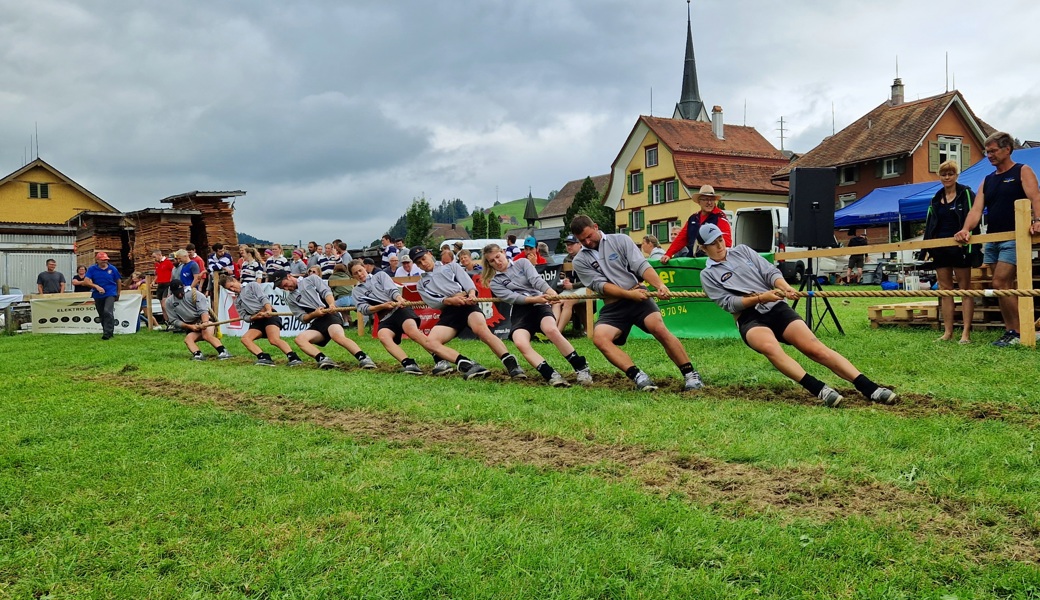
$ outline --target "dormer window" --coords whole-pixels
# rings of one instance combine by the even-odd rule
[[[48,199],[49,197],[49,184],[45,183],[29,183],[29,198]]]

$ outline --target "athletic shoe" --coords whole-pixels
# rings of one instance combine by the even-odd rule
[[[695,391],[703,389],[704,385],[698,372],[695,370],[683,376],[685,380],[684,385],[684,391]]]
[[[366,357],[360,360],[358,365],[363,369],[376,369],[377,365],[370,357],[366,356]]]
[[[292,367],[296,367],[301,366],[303,365],[303,361],[301,359],[297,358],[293,358],[288,360],[287,366]]]
[[[895,404],[896,399],[896,395],[893,391],[883,387],[879,387],[871,394],[870,399],[871,401],[883,404],[890,405]]]
[[[514,368],[508,371],[509,376],[513,379],[527,379],[528,377],[523,368],[518,365]]]
[[[658,388],[645,372],[639,371],[634,380],[635,387],[639,391],[644,391],[649,392],[656,391]]]
[[[205,356],[200,353],[201,354],[193,354],[191,358],[191,360],[198,361],[203,361],[205,360]]]
[[[110,334],[103,334],[101,338],[101,340],[105,341],[110,340],[113,336]]]
[[[229,351],[225,348],[222,352],[218,353],[217,358],[220,360],[226,360],[232,358],[232,356]]]
[[[548,381],[548,382],[553,388],[560,387],[570,387],[570,385],[559,372],[554,371]]]
[[[258,366],[275,366],[275,362],[270,358],[258,358],[254,364]]]
[[[433,368],[432,373],[434,375],[444,375],[451,372],[455,370],[455,366],[450,361],[444,360],[438,360]]]
[[[589,367],[576,372],[576,382],[580,385],[586,386],[591,384],[592,386],[593,380]]]
[[[422,369],[415,363],[411,363],[400,368],[400,372],[407,374],[416,375],[422,375],[423,373]]]
[[[478,363],[474,362],[464,373],[464,379],[469,380],[475,378],[481,378],[486,377],[490,374],[489,370]]]
[[[837,407],[843,399],[842,395],[831,387],[824,386],[817,396],[821,400],[822,400],[825,406],[830,407]]]
[[[334,361],[327,357],[323,357],[318,363],[318,367],[323,370],[327,370],[337,368],[339,365]]]
[[[1006,347],[1019,344],[1020,342],[1020,335],[1016,332],[1007,330],[1000,338],[992,343],[993,346],[998,347]]]

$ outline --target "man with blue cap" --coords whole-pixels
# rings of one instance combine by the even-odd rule
[[[722,229],[713,224],[703,224],[697,232],[697,241],[707,254],[706,266],[701,273],[701,286],[709,298],[735,317],[741,337],[748,346],[766,357],[782,373],[822,400],[825,406],[837,407],[843,399],[841,394],[806,372],[799,363],[784,352],[780,343],[791,345],[808,357],[854,385],[857,390],[872,401],[884,404],[894,404],[896,399],[894,392],[873,382],[852,365],[850,361],[821,342],[802,319],[784,300],[799,298],[798,292],[788,284],[778,268],[766,261],[750,247],[741,244],[727,249]]]
[[[534,236],[526,236],[522,253],[513,258],[514,262],[522,258],[526,258],[534,265],[542,265],[547,263],[546,259],[540,255],[537,250],[538,242]]]

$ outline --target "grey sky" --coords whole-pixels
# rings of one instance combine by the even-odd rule
[[[506,200],[533,194],[542,197],[572,179],[606,172],[639,114],[652,113],[670,117],[681,87],[687,4],[679,0],[478,0],[366,2],[347,1],[187,0],[170,3],[130,1],[0,0],[5,18],[0,24],[0,171],[7,173],[21,167],[37,122],[41,157],[122,211],[157,206],[161,197],[192,190],[245,189],[234,216],[240,231],[280,241],[344,239],[352,246],[378,238],[405,210],[413,197],[425,194],[432,205],[458,196],[471,208]],[[708,106],[722,105],[727,123],[744,124],[754,126],[779,148],[778,119],[784,115],[788,149],[805,152],[831,132],[832,116],[838,130],[887,98],[898,61],[908,100],[946,90],[945,52],[949,52],[950,72],[976,114],[1021,139],[1040,139],[1040,86],[1033,28],[1040,19],[1040,2],[1004,2],[998,15],[983,13],[980,3],[963,1],[796,2],[712,0],[693,2],[693,22],[701,95]]]

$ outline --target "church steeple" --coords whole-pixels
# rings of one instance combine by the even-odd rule
[[[710,118],[700,97],[697,78],[692,35],[692,24],[690,16],[690,0],[687,0],[688,6],[688,27],[681,97],[676,107],[672,118],[710,122]]]

